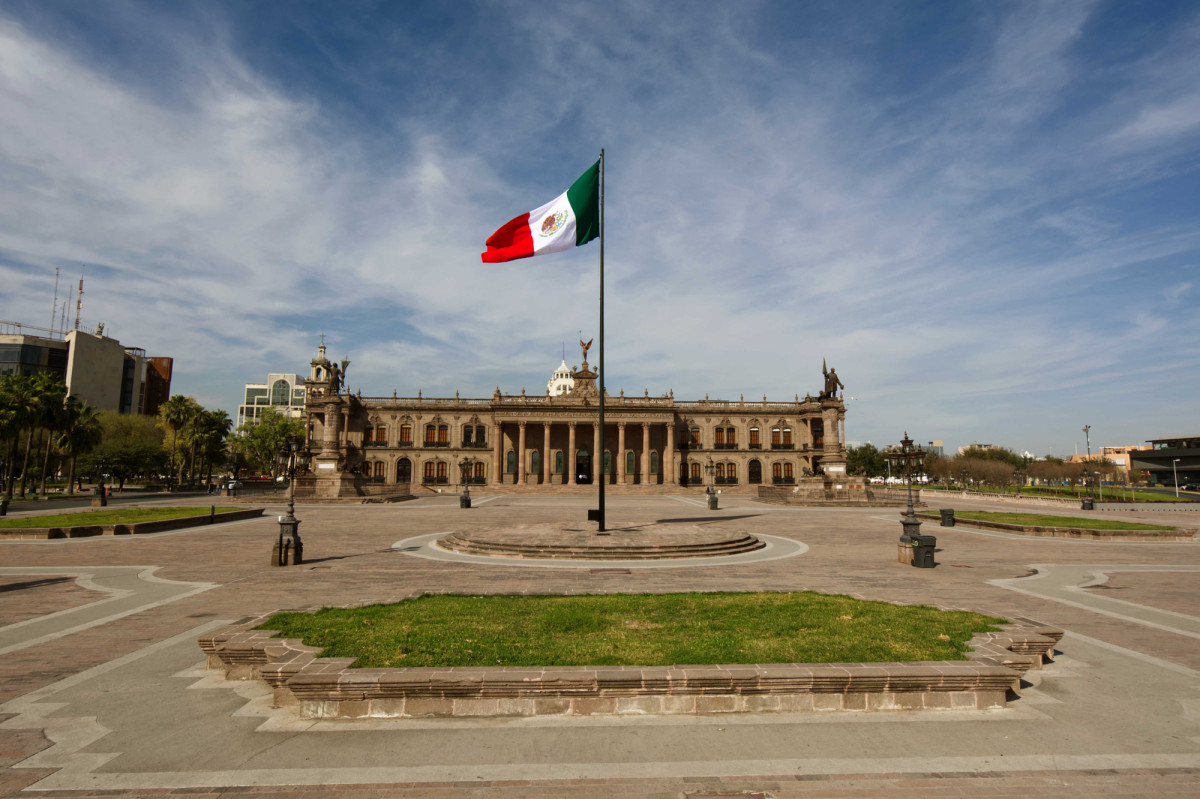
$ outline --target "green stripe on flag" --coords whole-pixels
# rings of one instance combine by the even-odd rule
[[[576,246],[582,245],[600,236],[599,201],[599,171],[600,163],[598,159],[567,191],[568,200],[576,216]]]

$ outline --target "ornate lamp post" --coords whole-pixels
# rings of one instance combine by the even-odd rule
[[[1017,496],[1020,496],[1022,487],[1023,487],[1025,479],[1025,472],[1022,470],[1017,470],[1015,474],[1017,482]]]
[[[706,489],[707,500],[709,509],[714,510],[718,509],[718,497],[715,491],[715,479],[714,477],[716,468],[711,457],[709,457],[704,467],[708,480],[709,485]]]
[[[1085,496],[1081,505],[1081,509],[1086,510],[1090,510],[1094,509],[1094,482],[1091,478],[1092,464],[1090,452],[1090,425],[1084,425],[1082,430],[1085,434],[1086,445],[1087,449],[1087,467],[1084,472],[1085,476]]]
[[[894,462],[905,478],[907,486],[907,508],[902,520],[903,531],[899,541],[903,544],[912,544],[916,542],[921,522],[915,518],[912,487],[913,475],[921,470],[926,453],[919,445],[915,447],[906,432],[899,447],[890,450],[885,454],[890,462]]]
[[[96,468],[98,472],[98,484],[94,489],[91,507],[107,507],[107,493],[104,481],[104,475],[109,466],[107,459],[99,459],[96,464]]]
[[[965,492],[967,489],[969,476],[967,468],[962,468],[960,473],[961,477],[961,483]]]
[[[460,496],[460,508],[471,508],[471,499],[469,491],[469,480],[474,461],[468,457],[464,457],[459,463],[461,476],[462,492]]]
[[[299,437],[289,437],[280,452],[277,459],[282,471],[288,478],[287,509],[286,514],[278,519],[280,527],[279,536],[272,553],[272,565],[278,566],[297,565],[303,563],[303,544],[298,533],[298,521],[294,515],[294,491],[295,479],[298,469],[307,467],[310,457],[309,453],[304,449],[304,440]]]

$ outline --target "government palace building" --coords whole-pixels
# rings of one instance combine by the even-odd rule
[[[498,388],[490,398],[366,397],[349,393],[343,385],[347,360],[338,365],[327,360],[322,342],[306,383],[305,415],[312,458],[311,474],[298,483],[298,489],[318,498],[418,494],[428,490],[459,490],[464,485],[509,492],[582,492],[600,478],[628,493],[715,489],[750,494],[761,485],[787,486],[845,473],[844,401],[835,393],[841,382],[830,371],[824,392],[791,401],[677,400],[672,392],[657,396],[605,395],[604,441],[600,442],[598,374],[589,367],[585,345],[582,366],[568,369],[565,360],[549,381],[545,395],[502,394]]]

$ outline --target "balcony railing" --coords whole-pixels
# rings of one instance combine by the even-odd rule
[[[403,440],[398,443],[397,447],[402,448],[412,448],[414,445],[411,440]]]
[[[738,448],[736,442],[728,442],[724,443],[718,443],[714,445],[714,449],[723,450],[735,450]]]
[[[422,484],[429,485],[448,485],[448,476],[431,476],[427,475],[422,478]]]
[[[751,443],[747,446],[752,450],[762,450],[762,443]]]
[[[773,477],[771,482],[775,485],[793,485],[795,481],[794,477]]]
[[[791,443],[775,443],[773,442],[771,446],[772,450],[790,450],[794,449],[794,445]]]
[[[428,440],[423,443],[426,448],[449,448],[449,441],[428,441]]]
[[[363,442],[363,448],[370,447],[387,447],[388,443],[385,441],[367,441]]]
[[[472,476],[464,479],[463,483],[467,485],[486,485],[486,476]]]
[[[715,485],[735,485],[738,483],[738,479],[735,475],[734,477],[719,477],[715,478]]]
[[[463,441],[461,445],[462,448],[473,449],[487,449],[491,447],[487,442],[475,441]]]

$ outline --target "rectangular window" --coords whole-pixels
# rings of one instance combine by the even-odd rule
[[[783,428],[783,444],[786,446],[792,446],[792,432],[791,428]]]
[[[465,446],[469,446],[473,444],[474,432],[473,426],[467,425],[463,429],[463,443]]]
[[[759,428],[755,427],[752,427],[749,432],[750,437],[749,442],[751,447],[757,447],[761,445],[760,434]]]
[[[375,429],[375,441],[379,444],[386,444],[388,437],[388,428],[386,425],[380,426]]]
[[[475,441],[477,445],[485,445],[486,441],[486,430],[484,426],[480,425],[475,427]]]
[[[724,428],[718,427],[715,431],[715,445],[719,448],[724,446],[725,440],[725,432]]]
[[[411,425],[402,425],[400,432],[400,441],[401,445],[412,445],[412,429]]]
[[[426,425],[425,430],[425,444],[431,444],[436,443],[436,427],[433,425]]]
[[[438,428],[438,443],[449,443],[449,427],[446,425],[440,425]]]
[[[788,462],[783,465],[783,470],[785,479],[791,480],[794,476],[793,471],[793,464],[790,462]]]
[[[726,442],[729,447],[732,448],[736,445],[736,437],[735,428],[729,427],[731,428],[727,428],[726,435]]]
[[[779,446],[782,442],[781,432],[780,428],[772,428],[772,446]]]

